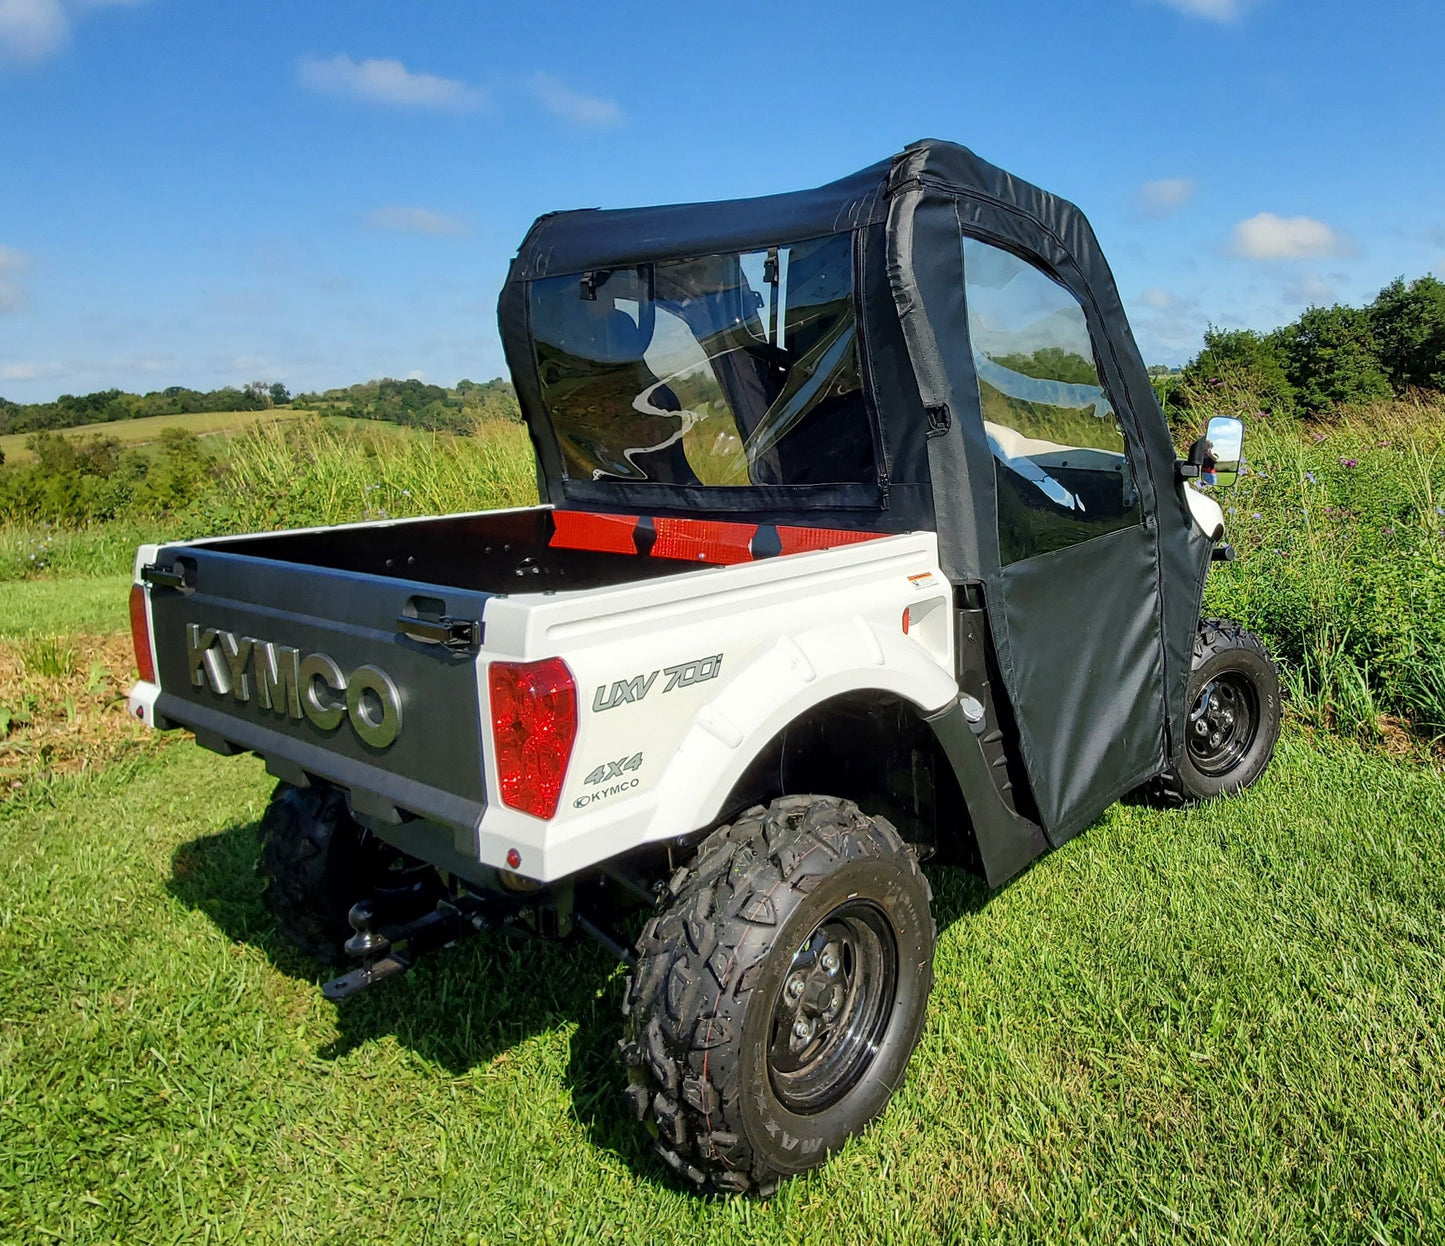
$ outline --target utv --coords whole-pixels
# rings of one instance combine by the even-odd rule
[[[142,547],[131,602],[140,676],[131,710],[156,728],[186,726],[207,749],[259,753],[280,784],[262,825],[269,903],[282,930],[319,959],[355,958],[326,994],[344,999],[468,932],[510,925],[559,939],[584,931],[632,965],[624,1000],[626,1100],[671,1168],[702,1187],[760,1193],[816,1165],[879,1114],[901,1081],[924,1020],[936,936],[921,859],[976,867],[996,887],[1134,789],[1173,804],[1239,791],[1265,768],[1279,731],[1278,676],[1259,643],[1235,624],[1198,617],[1210,560],[1226,557],[1221,508],[1205,494],[1239,470],[1241,425],[1222,419],[1179,462],[1104,259],[1081,212],[950,143],[927,140],[838,183],[740,202],[544,215],[526,236],[500,297],[501,335],[536,455],[543,506]]]

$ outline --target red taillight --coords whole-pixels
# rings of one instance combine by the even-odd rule
[[[156,678],[147,613],[145,589],[141,584],[133,584],[129,599],[129,612],[136,665],[139,677],[143,682],[156,683]]]
[[[545,820],[555,814],[576,734],[577,710],[575,683],[565,663],[559,657],[531,663],[493,662],[490,667],[490,704],[501,799],[505,805]]]

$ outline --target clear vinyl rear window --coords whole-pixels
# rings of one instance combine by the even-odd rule
[[[856,338],[851,235],[843,234],[765,249],[667,261],[535,280],[530,289],[531,326],[541,394],[561,448],[566,476],[574,480],[666,483],[687,486],[809,485],[874,482],[877,474],[871,425],[863,395]]]

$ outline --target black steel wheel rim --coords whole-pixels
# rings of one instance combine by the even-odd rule
[[[1233,770],[1250,751],[1257,736],[1260,718],[1258,691],[1253,680],[1241,672],[1229,670],[1208,681],[1201,690],[1190,712],[1187,730],[1187,746],[1191,762],[1200,773],[1210,777],[1219,777]]]
[[[853,899],[833,910],[801,944],[783,978],[773,1010],[768,1047],[768,1069],[772,1088],[783,1105],[797,1114],[816,1114],[838,1102],[856,1085],[876,1057],[894,1009],[898,983],[898,942],[887,916],[872,902]]]

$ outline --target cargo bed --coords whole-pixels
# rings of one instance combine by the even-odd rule
[[[451,827],[461,853],[475,857],[474,833],[486,808],[487,667],[494,658],[516,659],[516,643],[488,646],[486,608],[494,598],[571,601],[589,589],[587,616],[615,611],[617,592],[722,564],[767,562],[777,555],[856,544],[878,533],[611,515],[541,508],[380,522],[142,547],[133,606],[144,622],[155,667],[131,695],[133,712],[158,727],[186,726],[202,745],[223,754],[254,750],[277,777],[300,787],[316,779],[347,789],[354,813],[389,827],[420,819]]]

